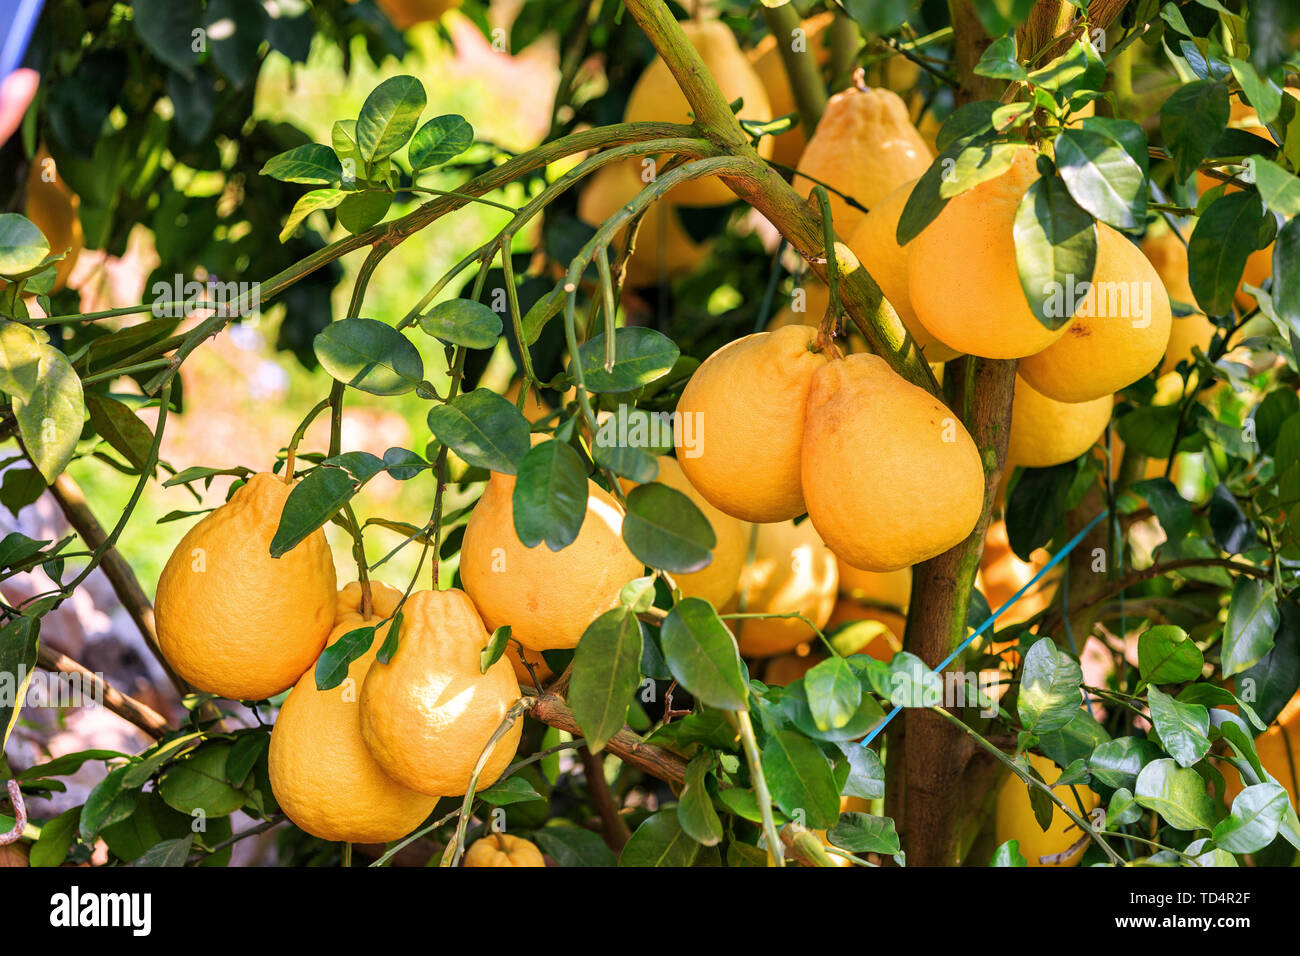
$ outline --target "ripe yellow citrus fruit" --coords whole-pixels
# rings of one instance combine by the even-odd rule
[[[920,178],[934,157],[911,123],[903,100],[891,90],[852,87],[831,96],[822,117],[799,162],[798,171],[804,175],[794,177],[793,186],[802,195],[809,195],[818,181],[839,192],[828,191],[834,228],[841,237],[851,237],[864,213],[848,204],[838,193],[842,193],[869,210],[904,183]]]
[[[1008,439],[1007,468],[1018,466],[1041,468],[1071,461],[1090,449],[1104,433],[1114,404],[1112,396],[1106,395],[1089,402],[1075,403],[1059,402],[1040,393],[1018,375],[1015,382],[1010,434]]]
[[[990,523],[986,534],[980,569],[980,587],[992,611],[996,611],[1014,596],[1047,562],[1047,553],[1041,549],[1032,553],[1029,562],[1022,561],[1011,549],[1005,522],[998,520]],[[1033,590],[1025,595],[996,620],[996,629],[1026,620],[1047,607],[1052,593],[1051,583],[1056,579],[1049,572]]]
[[[796,103],[775,34],[765,35],[749,54],[749,60],[767,92],[773,119],[798,112]],[[804,20],[801,24],[802,35],[781,39],[792,44],[798,41],[814,58],[820,67],[829,62],[830,50],[826,43],[826,29],[834,19],[833,13],[827,11]],[[807,131],[800,124],[773,138],[772,161],[786,167],[795,167],[807,143]]]
[[[996,838],[999,844],[1012,839],[1018,840],[1020,851],[1030,867],[1053,865],[1076,866],[1086,850],[1085,846],[1060,862],[1042,862],[1041,858],[1064,853],[1082,837],[1083,833],[1059,806],[1053,806],[1052,822],[1046,832],[1040,828],[1033,813],[1026,784],[1013,774],[1003,784],[997,796],[996,819]],[[1063,788],[1055,794],[1074,811],[1084,817],[1099,804],[1099,797],[1093,790],[1081,785],[1075,785],[1083,806],[1082,812],[1070,788]],[[1052,784],[1060,775],[1059,769],[1046,757],[1031,752],[1027,758],[1047,783]]]
[[[951,199],[939,214],[908,246],[908,286],[911,305],[922,325],[936,338],[956,351],[991,358],[1018,358],[1042,351],[1064,334],[1064,327],[1052,331],[1039,322],[1028,305],[1017,271],[1013,231],[1015,214],[1026,191],[1038,177],[1034,149],[1021,148],[1008,171]]]
[[[819,367],[809,388],[802,451],[802,484],[809,517],[831,550],[842,560],[863,570],[896,571],[941,553],[964,539],[976,525],[983,503],[984,473],[978,450],[960,420],[934,396],[902,379],[877,355],[852,355]],[[870,497],[861,494],[866,486],[876,489]]]
[[[722,21],[683,21],[679,25],[728,102],[744,100],[738,116],[743,119],[764,122],[772,118],[771,108],[763,83],[739,47],[731,30]],[[625,118],[628,122],[646,121],[692,123],[693,115],[690,105],[662,58],[656,57],[634,85],[627,102]],[[684,182],[674,193],[674,201],[681,205],[700,206],[725,204],[736,200],[731,190],[716,176]],[[771,155],[771,138],[765,137],[759,142],[758,151],[765,159]]]
[[[906,611],[909,605],[913,571],[908,567],[886,572],[864,571],[840,560],[839,565],[839,591],[865,604]]]
[[[720,511],[708,502],[687,478],[677,460],[667,456],[658,457],[659,472],[655,480],[684,494],[694,502],[712,526],[716,540],[710,564],[697,572],[673,575],[673,579],[685,597],[696,597],[710,602],[716,607],[723,607],[735,594],[741,569],[745,562],[750,539],[750,529],[748,524]],[[623,481],[625,492],[635,486],[633,482]]]
[[[416,591],[405,603],[398,647],[388,664],[375,660],[362,685],[360,704],[361,733],[371,754],[390,777],[410,788],[434,796],[458,796],[466,792],[474,766],[509,709],[520,698],[519,686],[509,663],[499,659],[483,674],[480,669],[480,655],[490,637],[469,597],[462,590]],[[476,784],[482,790],[497,780],[515,755],[522,731],[522,721],[517,719],[494,747]]]
[[[834,607],[838,578],[835,557],[821,540],[810,521],[798,523],[787,521],[757,525],[753,559],[742,570],[737,598],[731,609],[745,613],[801,613],[819,628],[824,627]],[[745,618],[732,622],[741,653],[748,657],[765,657],[791,650],[802,643],[816,639],[816,635],[805,622],[797,618]]]
[[[1187,249],[1182,240],[1170,229],[1158,233],[1151,232],[1144,238],[1141,248],[1159,276],[1170,299],[1183,307],[1199,308],[1189,283]],[[1207,352],[1216,328],[1200,310],[1188,315],[1172,317],[1170,337],[1159,371],[1161,375],[1175,370],[1180,361],[1193,361],[1193,346]]]
[[[806,510],[800,484],[800,449],[804,426],[804,401],[814,374],[828,359],[817,350],[817,329],[798,325],[750,335],[727,344],[705,360],[690,379],[679,400],[676,433],[678,461],[685,475],[705,499],[724,512],[747,521],[772,522],[795,517]],[[683,439],[693,427],[697,443],[693,450]]]
[[[79,216],[80,199],[66,184],[58,174],[54,161],[45,149],[41,148],[32,159],[26,182],[26,217],[33,222],[48,240],[51,254],[66,252],[66,256],[55,265],[56,278],[51,291],[56,292],[63,289],[84,245],[84,236]]]
[[[269,770],[273,793],[282,810],[298,827],[319,838],[339,842],[380,843],[396,839],[414,830],[432,811],[439,798],[410,789],[387,776],[369,752],[361,735],[359,710],[360,687],[388,633],[388,624],[376,631],[370,650],[352,662],[342,683],[328,690],[317,690],[314,667],[303,674],[281,708],[270,737]],[[395,612],[402,593],[382,583],[371,582],[373,610],[369,619],[361,615],[361,585],[353,582],[339,592],[336,623],[326,646],[331,645],[353,630],[378,623]]]
[[[513,638],[534,651],[576,647],[590,621],[618,604],[620,590],[627,582],[642,575],[644,567],[627,548],[621,537],[623,513],[616,500],[589,480],[587,509],[578,537],[565,548],[553,552],[544,542],[528,549],[519,539],[512,518],[515,477],[493,472],[484,493],[471,514],[463,540],[460,569],[463,585],[491,630],[510,624]]]
[[[1169,298],[1157,272],[1138,247],[1114,229],[1099,222],[1097,255],[1092,282],[1064,336],[1042,351],[1023,360],[1018,369],[1022,378],[1043,394],[1058,401],[1076,403],[1092,401],[1122,389],[1150,372],[1161,360],[1169,342],[1172,319]]]
[[[291,487],[278,476],[263,472],[250,477],[226,503],[204,517],[180,541],[161,573],[155,601],[156,624],[161,650],[174,670],[197,689],[232,699],[256,700],[272,696],[290,688],[317,658],[334,624],[337,586],[331,553],[324,534],[319,528],[281,558],[271,558],[269,548]]]
[[[1264,768],[1288,793],[1293,808],[1297,804],[1300,782],[1300,693],[1296,693],[1266,732],[1255,739],[1257,753]],[[1225,799],[1229,804],[1243,788],[1240,775],[1235,769],[1226,766],[1222,768],[1225,778]]]
[[[545,860],[540,850],[528,840],[503,833],[493,833],[479,839],[465,850],[462,865],[466,867],[546,867]]]
[[[806,325],[819,326],[829,305],[829,286],[810,274],[804,278],[803,283],[792,295],[791,301],[769,321],[765,331],[771,332],[788,325]],[[842,350],[850,352],[868,351],[867,344],[855,325],[846,315],[843,320],[845,337],[837,339],[837,344]]]
[[[696,243],[687,232],[670,200],[676,198],[682,186],[652,205],[641,218],[634,250],[626,265],[626,283],[633,287],[655,285],[689,273],[708,255],[709,243]],[[632,167],[624,163],[613,163],[598,170],[581,193],[577,210],[579,219],[595,229],[633,198],[644,186]],[[623,248],[626,232],[626,226],[615,235],[610,257]]]
[[[849,247],[869,271],[928,361],[942,362],[957,356],[957,352],[934,337],[919,320],[911,304],[908,281],[908,252],[897,244],[896,233],[899,218],[915,184],[914,179],[899,186],[873,206],[860,220],[848,243]]]

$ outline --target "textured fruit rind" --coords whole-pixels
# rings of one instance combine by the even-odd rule
[[[1090,402],[1076,403],[1060,402],[1041,394],[1022,378],[1016,377],[1005,471],[1017,466],[1036,468],[1048,467],[1070,461],[1089,450],[1104,433],[1113,408],[1113,397],[1108,394]]]
[[[466,867],[545,867],[545,860],[540,850],[528,840],[503,833],[493,833],[479,839],[468,847],[463,858],[462,865]]]

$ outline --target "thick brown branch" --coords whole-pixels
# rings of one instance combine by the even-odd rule
[[[38,666],[47,671],[76,676],[82,683],[88,686],[92,696],[100,700],[106,708],[134,725],[154,739],[160,739],[170,727],[168,720],[146,704],[120,692],[97,675],[66,655],[42,643],[38,650]]]
[[[627,763],[670,783],[684,784],[686,761],[674,753],[643,741],[633,732],[625,728],[616,733],[606,744],[606,749]],[[583,733],[563,699],[552,693],[546,693],[537,698],[530,716],[550,726],[578,735]]]
[[[601,821],[605,842],[615,853],[619,853],[630,838],[630,832],[622,816],[604,775],[604,760],[592,753],[588,747],[583,746],[577,749],[582,762],[592,804]]]

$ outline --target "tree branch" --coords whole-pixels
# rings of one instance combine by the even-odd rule
[[[630,838],[631,834],[621,815],[604,775],[604,762],[602,758],[595,755],[584,745],[577,749],[582,762],[592,804],[601,821],[605,842],[614,853],[619,853]]]
[[[154,739],[160,739],[171,726],[167,719],[147,705],[115,689],[100,677],[73,659],[42,642],[39,646],[37,663],[43,670],[75,676],[90,687],[106,708],[129,722]]]
[[[607,743],[605,749],[614,754],[627,763],[670,783],[684,784],[686,761],[676,754],[654,745],[643,742],[637,735],[625,727],[616,733]],[[547,692],[537,697],[530,716],[550,726],[581,736],[582,731],[562,698],[555,694]]]

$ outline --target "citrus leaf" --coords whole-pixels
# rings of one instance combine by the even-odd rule
[[[1189,282],[1197,303],[1207,315],[1225,315],[1229,313],[1249,255],[1261,246],[1260,235],[1267,230],[1266,215],[1256,194],[1244,192],[1224,193],[1202,210],[1188,242]]]
[[[92,392],[85,395],[86,406],[91,423],[97,433],[112,447],[124,456],[130,464],[138,470],[143,468],[147,462],[151,451],[154,437],[146,424],[125,404],[102,394]]]
[[[337,215],[339,223],[354,235],[365,231],[381,221],[387,213],[394,196],[385,190],[368,189],[363,191],[349,193],[339,205]]]
[[[19,322],[0,320],[0,390],[14,399],[29,401],[33,390],[37,387],[43,348],[46,344],[42,336],[35,330]]]
[[[840,728],[847,724],[857,711],[861,702],[862,686],[855,672],[844,658],[835,656],[818,663],[804,677],[804,688],[812,716],[818,728],[823,731]]]
[[[493,806],[503,806],[519,803],[537,801],[546,799],[525,779],[516,775],[501,781],[490,788],[475,795]]]
[[[511,475],[515,474],[530,449],[530,425],[513,404],[491,390],[480,388],[459,396],[450,403],[435,406],[428,414],[428,424],[435,437],[454,451],[469,465]]]
[[[1025,732],[1038,734],[1060,729],[1067,725],[1078,710],[1082,702],[1082,673],[1079,663],[1067,654],[1058,650],[1052,640],[1040,639],[1031,646],[1025,656],[1020,692],[1017,702],[1018,713]]]
[[[1203,654],[1182,628],[1172,625],[1157,625],[1140,634],[1138,646],[1139,668],[1142,678],[1151,683],[1181,683],[1199,678],[1204,662]]]
[[[473,141],[474,133],[472,126],[461,115],[447,114],[432,118],[417,130],[412,138],[408,156],[413,172],[438,166],[454,158],[469,148]]]
[[[1209,751],[1211,744],[1209,737],[1209,716],[1207,708],[1198,704],[1185,703],[1168,696],[1153,686],[1148,688],[1148,701],[1153,724],[1164,748],[1182,767],[1190,767],[1202,759]]]
[[[656,481],[634,487],[627,497],[627,509],[622,525],[622,536],[632,554],[651,567],[682,574],[696,572],[709,565],[717,539],[708,520],[693,501],[680,491]]]
[[[1060,175],[1077,205],[1097,218],[1117,228],[1136,228],[1145,217],[1147,205],[1145,177],[1142,169],[1127,152],[1111,139],[1098,133],[1083,129],[1066,129],[1056,138],[1054,158]]]
[[[1160,108],[1160,126],[1162,139],[1174,162],[1174,176],[1179,181],[1187,180],[1226,128],[1229,120],[1230,107],[1227,87],[1222,82],[1200,79],[1176,88]]]
[[[1040,177],[1029,188],[1017,208],[1013,230],[1018,275],[1027,302],[1039,322],[1047,328],[1056,329],[1067,323],[1075,313],[1075,302],[1063,292],[1091,281],[1097,254],[1097,236],[1092,217],[1076,203],[1064,181],[1057,175]]]
[[[26,401],[14,397],[13,408],[23,441],[34,464],[47,483],[52,483],[72,458],[84,424],[85,414],[82,384],[71,364],[63,353],[48,344],[39,347],[40,356],[36,383]]]
[[[1274,212],[1286,216],[1293,216],[1300,213],[1300,178],[1288,172],[1284,168],[1260,155],[1254,155],[1250,158],[1253,167],[1255,182],[1265,206]]]
[[[328,645],[319,656],[314,669],[314,679],[317,690],[328,690],[340,685],[348,675],[351,663],[366,653],[372,645],[376,630],[374,626],[364,626],[349,631]]]
[[[276,531],[270,544],[269,552],[273,558],[281,557],[322,526],[346,504],[360,487],[345,470],[331,466],[320,466],[310,472],[294,486],[285,502]]]
[[[660,641],[665,661],[678,683],[704,704],[726,710],[738,710],[746,706],[748,695],[748,682],[735,639],[709,603],[699,598],[687,598],[674,605],[661,624]]]
[[[1237,578],[1233,586],[1224,630],[1221,655],[1221,667],[1224,678],[1240,673],[1256,663],[1274,647],[1274,637],[1280,618],[1276,593],[1272,585],[1267,582],[1242,576]]]
[[[769,736],[762,751],[761,764],[773,801],[787,816],[797,819],[800,812],[805,825],[814,829],[825,829],[835,825],[839,816],[839,795],[830,763],[816,744],[796,731],[783,730]]]
[[[677,345],[664,335],[654,330],[640,327],[624,327],[615,330],[615,362],[609,370],[605,368],[605,334],[601,333],[583,343],[578,350],[586,387],[593,392],[627,392],[651,383],[671,370],[680,355]]]
[[[555,439],[538,443],[528,451],[520,465],[512,497],[514,526],[520,541],[531,549],[544,541],[550,550],[559,551],[576,540],[585,518],[588,499],[588,479],[581,457],[569,444]]]
[[[338,158],[333,150],[323,145],[313,143],[295,147],[271,158],[263,166],[260,173],[281,181],[309,185],[335,185],[341,180],[342,172]]]
[[[427,102],[424,88],[418,78],[403,75],[390,78],[377,85],[364,102],[356,123],[356,140],[362,159],[369,163],[386,158],[406,144],[415,131],[419,116]]]
[[[279,235],[280,242],[285,242],[311,213],[318,210],[334,208],[344,201],[349,194],[341,189],[331,188],[312,190],[300,197],[295,203]]]
[[[473,349],[489,349],[495,346],[503,327],[500,315],[484,304],[468,299],[453,299],[436,305],[418,320],[421,330],[445,343]]]
[[[626,608],[618,607],[604,613],[587,627],[574,654],[569,702],[589,748],[593,753],[601,750],[612,736],[622,728],[626,721],[628,706],[639,683],[642,636],[639,621]]]
[[[1134,792],[1138,804],[1157,813],[1173,828],[1180,830],[1212,829],[1214,825],[1214,806],[1203,779],[1195,770],[1179,766],[1173,759],[1163,758],[1148,763],[1138,776]]]
[[[322,367],[336,380],[369,393],[379,395],[398,395],[411,391],[423,380],[423,364],[417,349],[401,332],[380,321],[362,318],[345,318],[332,323],[315,337],[313,345],[315,354]]]
[[[860,812],[847,812],[840,814],[838,821],[827,831],[827,840],[835,846],[853,853],[876,853],[890,855],[900,852],[901,846],[893,819]]]
[[[716,846],[721,840],[724,833],[722,824],[708,792],[706,783],[708,772],[713,760],[712,752],[703,750],[688,762],[683,788],[680,794],[677,811],[679,824],[687,835],[703,846]]]
[[[1027,867],[1027,861],[1020,851],[1018,839],[1012,839],[1001,844],[995,851],[989,865],[993,867]]]
[[[1290,804],[1287,791],[1277,783],[1268,781],[1244,788],[1233,800],[1230,816],[1214,826],[1212,837],[1217,846],[1231,853],[1254,853],[1269,845],[1276,838]]]
[[[619,859],[619,866],[654,867],[688,867],[694,862],[701,846],[682,830],[676,809],[659,810],[649,817],[638,827],[622,850]]]

